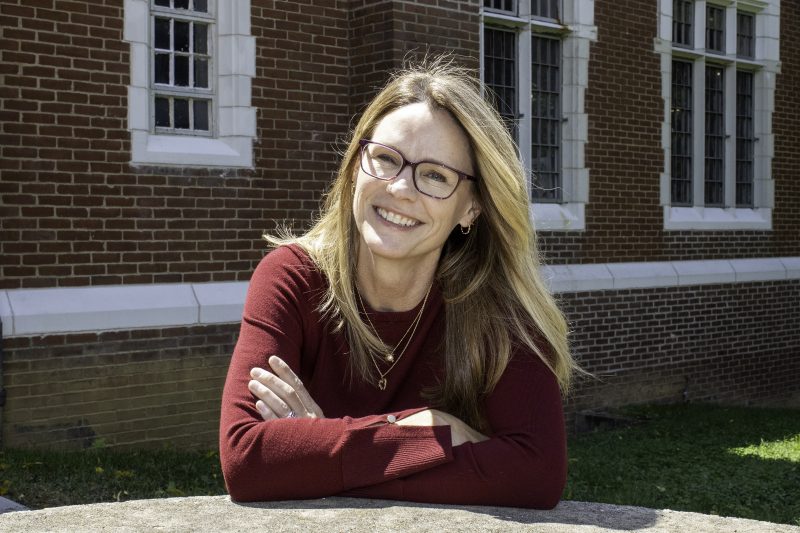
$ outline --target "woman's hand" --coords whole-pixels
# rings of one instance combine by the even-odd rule
[[[478,443],[489,439],[488,437],[475,430],[453,415],[433,409],[421,411],[403,419],[395,421],[397,425],[418,426],[432,426],[449,425],[451,429],[451,436],[452,446],[457,446],[467,442]]]
[[[248,384],[248,389],[258,399],[255,405],[264,420],[269,420],[283,418],[324,418],[323,412],[307,391],[301,381],[286,363],[277,356],[271,356],[268,361],[273,373],[257,367],[251,370],[250,375],[252,379]]]

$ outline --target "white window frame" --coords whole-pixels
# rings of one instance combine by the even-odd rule
[[[672,44],[673,0],[659,0],[659,34],[655,41],[655,51],[661,55],[662,89],[664,108],[662,128],[662,144],[664,151],[664,168],[660,178],[660,194],[663,211],[663,226],[665,230],[771,230],[774,201],[774,182],[772,176],[772,161],[774,153],[774,135],[772,131],[772,117],[774,110],[775,77],[780,71],[779,50],[780,28],[780,0],[695,0],[693,21],[694,43],[690,48]],[[671,96],[673,59],[684,59],[693,63],[693,117],[692,206],[671,206]],[[705,68],[707,64],[723,65],[725,70],[725,162],[724,207],[705,207],[704,182],[704,118]],[[735,189],[736,185],[736,69],[752,71],[754,75],[754,134],[756,138],[754,159],[753,208],[736,207]],[[709,3],[726,9],[725,53],[705,50],[706,7]],[[737,44],[736,17],[739,11],[755,14],[755,56],[751,59],[737,57]]]
[[[594,23],[594,0],[562,0],[561,21],[536,19],[531,16],[530,0],[519,0],[517,16],[481,8],[481,73],[483,73],[483,30],[485,26],[513,28],[517,33],[517,48],[518,112],[521,116],[518,126],[518,142],[521,159],[526,169],[529,191],[532,165],[531,101],[530,97],[532,53],[531,49],[532,33],[561,35],[561,76],[562,82],[561,105],[562,112],[561,145],[561,203],[530,202],[530,212],[537,230],[552,231],[582,231],[586,229],[585,208],[589,195],[589,172],[585,164],[585,147],[588,140],[588,116],[585,110],[585,93],[588,86],[589,44],[597,40],[597,29]]]
[[[255,38],[251,36],[250,17],[250,0],[209,0],[209,10],[216,15],[214,38],[215,68],[209,74],[215,98],[210,119],[214,131],[212,136],[201,134],[196,135],[155,133],[152,121],[153,91],[151,87],[151,55],[151,0],[124,0],[124,40],[130,43],[131,74],[128,89],[128,128],[131,133],[131,165],[148,165],[194,167],[253,167],[253,141],[256,135],[256,113],[251,104],[251,80],[255,75]]]

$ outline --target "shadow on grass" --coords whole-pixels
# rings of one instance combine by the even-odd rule
[[[648,418],[646,423],[625,429],[599,432],[575,438],[570,444],[570,475],[564,498],[697,512],[800,525],[800,411],[687,405],[630,409],[627,414]],[[752,449],[766,443],[790,441],[784,458],[764,458],[759,455],[742,455],[742,449]]]

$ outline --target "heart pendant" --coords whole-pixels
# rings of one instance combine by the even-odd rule
[[[387,381],[386,378],[381,378],[378,382],[378,387],[381,391],[385,390],[387,385]]]

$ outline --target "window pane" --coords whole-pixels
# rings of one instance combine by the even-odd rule
[[[722,206],[724,202],[724,94],[724,70],[720,67],[706,67],[705,110],[705,206]]]
[[[210,102],[207,100],[193,100],[194,128],[196,130],[209,131],[209,108]]]
[[[678,61],[673,61],[672,70],[672,91],[671,98],[672,102],[671,115],[671,205],[692,205],[692,126],[693,122],[692,109],[693,75],[693,63]]]
[[[484,0],[483,4],[485,8],[498,11],[506,11],[515,14],[517,13],[517,0]]]
[[[189,0],[175,0],[174,3],[174,8],[179,9],[189,9]]]
[[[174,58],[174,86],[189,86],[189,58],[186,56],[176,56]]]
[[[749,72],[737,71],[737,78],[736,161],[736,207],[753,207],[754,153],[754,143],[755,139],[754,132],[753,96],[754,78],[753,73]]]
[[[166,50],[170,50],[170,19],[162,18],[155,18],[154,33],[154,45],[156,49]]]
[[[166,7],[170,7],[170,0],[155,0],[155,5],[157,6]]]
[[[155,125],[158,127],[171,127],[170,118],[170,110],[169,99],[162,97],[155,97]]]
[[[208,11],[208,9],[207,0],[194,0],[193,6],[195,11],[204,13]]]
[[[193,26],[194,36],[193,40],[194,48],[194,53],[201,54],[207,54],[208,52],[207,40],[208,32],[208,26],[203,24],[199,24],[195,23]]]
[[[208,71],[208,61],[204,59],[195,59],[194,62],[194,86],[200,88],[209,88]]]
[[[532,0],[531,5],[531,13],[535,18],[559,19],[560,14],[559,9],[560,0]]]
[[[673,35],[672,39],[674,43],[688,46],[692,46],[693,42],[693,28],[694,6],[693,0],[673,0]]]
[[[752,58],[754,57],[754,16],[751,14],[741,13],[737,13],[737,55],[741,57]]]
[[[174,117],[175,123],[174,127],[177,129],[190,129],[189,110],[189,101],[185,99],[176,99],[173,100],[174,110]]]
[[[174,41],[173,46],[175,51],[185,52],[189,52],[189,24],[190,23],[176,20],[174,22]]]
[[[706,9],[706,48],[713,51],[721,52],[725,52],[725,10],[720,7],[708,5]]]
[[[496,108],[512,134],[516,139],[517,101],[517,87],[516,72],[517,66],[516,43],[516,32],[491,28],[486,28],[484,32],[484,81],[487,87],[492,91]]]
[[[155,54],[154,69],[154,83],[169,84],[170,82],[170,54]]]
[[[533,180],[532,197],[539,201],[559,201],[561,197],[560,177],[561,113],[560,105],[561,89],[560,68],[561,42],[557,39],[535,35],[532,38],[532,69],[531,74],[532,84],[531,97],[532,119],[531,123],[532,133],[532,162]]]

